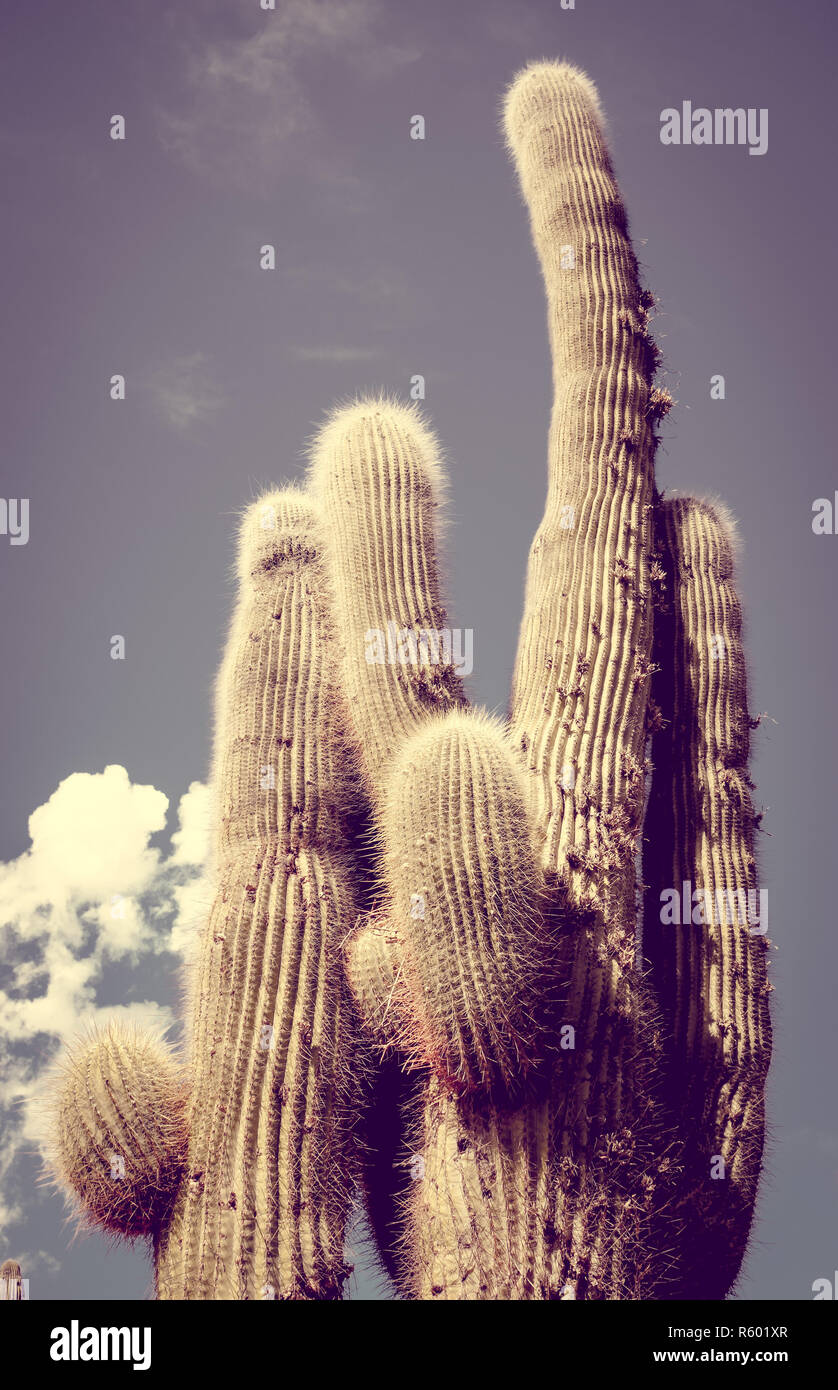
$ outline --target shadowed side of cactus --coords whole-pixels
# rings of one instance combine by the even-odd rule
[[[765,898],[758,890],[754,841],[757,824],[748,765],[751,728],[740,602],[734,586],[736,535],[722,504],[686,498],[663,500],[657,511],[658,554],[663,577],[661,606],[656,616],[656,674],[652,683],[659,724],[652,743],[654,766],[644,846],[644,877],[648,886],[643,950],[651,963],[667,1025],[665,1088],[668,1104],[688,1142],[686,1167],[675,1215],[681,1226],[679,1241],[690,1257],[679,1262],[679,1278],[671,1296],[679,1298],[723,1298],[738,1276],[749,1234],[761,1167],[764,1133],[764,1090],[771,1049]]]

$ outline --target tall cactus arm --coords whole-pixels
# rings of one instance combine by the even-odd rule
[[[346,654],[343,677],[348,706],[362,752],[366,777],[377,800],[383,795],[389,766],[407,738],[423,726],[431,711],[439,713],[466,705],[462,682],[450,652],[435,653],[430,644],[447,627],[438,569],[436,529],[447,483],[437,441],[417,410],[382,399],[364,399],[335,413],[314,441],[310,478],[310,491],[321,504],[329,535],[329,549],[337,615]]]
[[[440,652],[434,662],[418,643],[418,633],[441,633],[445,623],[436,558],[436,535],[444,480],[436,445],[413,411],[382,401],[363,401],[334,417],[315,443],[310,484],[328,524],[337,618],[346,635],[344,685],[377,814],[383,862],[381,911],[348,942],[348,972],[359,1007],[373,1029],[433,1073],[435,1082],[408,1094],[402,1169],[406,1174],[398,1261],[390,1263],[405,1294],[425,1296],[444,1286],[448,1297],[482,1297],[486,1289],[515,1288],[530,1221],[523,1198],[510,1203],[495,1185],[491,1214],[484,1198],[458,1209],[459,1227],[446,1213],[447,1185],[436,1202],[439,1107],[457,1124],[456,1095],[474,1084],[515,1091],[520,1062],[540,1050],[533,1015],[553,991],[539,989],[555,966],[538,871],[526,775],[498,726],[467,710],[457,673]],[[483,1221],[491,1227],[474,1242],[481,1258],[462,1257],[471,1274],[460,1276],[458,1228],[469,1232]],[[470,1171],[477,1154],[469,1120],[447,1148]],[[528,1184],[529,1151],[523,1147],[511,1163],[516,1179]],[[369,661],[375,633],[392,634],[392,646]],[[475,1173],[468,1180],[468,1199],[486,1190],[486,1178]],[[492,959],[483,949],[494,932],[500,957]],[[497,901],[503,900],[509,921],[499,922]],[[487,990],[487,971],[501,974]],[[400,657],[412,634],[417,646]]]
[[[336,680],[338,663],[324,568],[321,530],[313,503],[293,489],[265,496],[245,513],[239,551],[240,596],[217,686],[217,740],[214,777],[217,801],[216,896],[199,948],[192,986],[191,1057],[193,1076],[188,1167],[170,1223],[158,1244],[158,1293],[164,1299],[338,1297],[344,1279],[343,1242],[352,1178],[353,1051],[340,947],[344,924],[356,911],[344,816],[352,795]]]
[[[564,64],[536,64],[524,70],[510,87],[505,108],[506,133],[526,203],[546,290],[555,395],[548,445],[548,490],[545,513],[531,547],[522,626],[512,686],[512,728],[536,777],[545,832],[544,868],[572,876],[576,896],[606,910],[612,927],[634,935],[635,917],[634,851],[643,801],[643,762],[652,637],[648,571],[654,477],[656,395],[652,384],[658,356],[645,326],[651,298],[641,289],[625,211],[603,138],[596,90],[584,75]]]
[[[355,1168],[354,1123],[358,1106],[354,1019],[343,969],[342,941],[357,912],[349,823],[358,803],[357,777],[338,685],[339,657],[317,508],[302,492],[291,489],[262,496],[243,516],[238,555],[239,599],[218,681],[213,786],[215,798],[214,899],[190,974],[186,1045],[190,1096],[185,1103],[183,1074],[156,1044],[112,1029],[72,1052],[55,1091],[54,1172],[92,1221],[122,1234],[153,1236],[159,1299],[325,1299],[339,1297],[347,1272],[342,1250]],[[105,1166],[113,1153],[119,1161],[115,1177]]]
[[[764,1129],[764,1086],[771,1053],[765,899],[758,891],[754,840],[756,823],[748,767],[750,726],[740,604],[734,585],[735,535],[720,505],[680,497],[662,502],[656,516],[664,601],[656,617],[656,661],[661,669],[652,682],[660,726],[652,741],[654,767],[644,845],[644,875],[648,888],[643,942],[667,1022],[666,1098],[687,1140],[683,1193],[677,1209],[684,1255],[674,1297],[723,1298],[737,1278],[749,1232],[761,1165]]]

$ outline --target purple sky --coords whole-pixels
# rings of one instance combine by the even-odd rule
[[[211,685],[230,611],[235,514],[263,483],[300,476],[306,439],[333,401],[378,386],[404,397],[414,372],[427,377],[427,411],[447,447],[452,485],[448,553],[452,622],[475,631],[474,699],[503,709],[514,654],[527,549],[544,501],[549,375],[542,290],[523,208],[497,125],[501,91],[527,59],[566,56],[598,83],[640,261],[661,308],[655,325],[678,406],[665,423],[658,467],[662,487],[723,495],[740,521],[754,710],[770,713],[755,739],[758,800],[768,808],[760,854],[776,950],[772,1137],[755,1241],[740,1296],[801,1299],[838,1265],[834,874],[836,757],[834,604],[838,538],[812,534],[812,503],[838,488],[834,441],[835,7],[827,1],[715,0],[674,7],[668,0],[580,0],[567,12],[554,0],[381,0],[288,0],[266,14],[255,0],[30,0],[3,7],[2,30],[5,496],[30,498],[30,542],[14,548],[0,535],[4,659],[0,671],[4,740],[0,904],[19,925],[0,952],[0,1001],[35,1002],[42,988],[30,872],[28,817],[70,776],[121,764],[133,785],[166,793],[172,832],[179,798],[208,770]],[[68,1257],[60,1201],[35,1190],[32,1147],[17,1148],[21,1108],[8,1112],[0,1171],[1,1254],[28,1257],[34,1297],[139,1297],[148,1282],[143,1255],[82,1240]],[[163,877],[145,879],[154,945],[102,955],[88,980],[93,1004],[177,1003],[176,958],[162,948],[171,918],[152,916],[174,884],[189,881],[149,791],[131,799],[164,859]],[[662,146],[660,112],[683,103],[769,109],[769,148]],[[55,1039],[24,1007],[13,1009],[6,1100],[34,1086]],[[425,142],[409,139],[409,117],[420,112],[428,123]],[[108,400],[111,374],[126,374],[127,400]],[[257,268],[262,244],[277,246],[277,271]],[[362,1271],[353,1294],[376,1297],[377,1279]],[[126,142],[109,139],[111,114],[126,116]],[[710,376],[725,374],[726,400],[710,401]],[[126,636],[126,661],[109,659],[111,635]],[[68,879],[71,907],[97,898]],[[112,779],[107,793],[122,807],[129,793]],[[73,805],[69,791],[43,830]]]

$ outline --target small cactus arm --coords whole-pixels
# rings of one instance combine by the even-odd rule
[[[342,969],[341,937],[356,911],[350,848],[357,793],[336,680],[338,666],[318,517],[312,501],[293,488],[263,496],[244,515],[239,546],[239,599],[218,681],[214,789],[215,799],[214,900],[190,971],[186,1062],[178,1074],[168,1053],[111,1030],[72,1053],[56,1091],[53,1169],[90,1220],[126,1235],[152,1235],[159,1299],[325,1299],[339,1297],[348,1271],[342,1253],[354,1175],[353,1121],[358,1106],[351,1001]],[[125,1155],[121,1173],[110,1174],[109,1154]]]
[[[425,1078],[407,1113],[403,1166],[411,1167],[396,1228],[382,1232],[403,1293],[426,1299],[721,1298],[732,1287],[744,1252],[761,1162],[763,1085],[770,1052],[764,943],[739,923],[705,928],[662,926],[658,890],[688,878],[710,890],[755,888],[752,809],[746,771],[748,722],[738,603],[731,585],[728,542],[711,508],[661,501],[654,483],[655,426],[671,402],[653,383],[659,359],[647,327],[652,298],[642,289],[591,83],[568,64],[536,64],[519,75],[507,95],[505,121],[546,283],[555,386],[545,515],[532,545],[508,729],[467,709],[454,665],[444,647],[429,656],[427,634],[445,632],[433,529],[445,482],[435,440],[413,411],[382,401],[364,401],[332,417],[315,446],[310,487],[324,508],[339,623],[345,634],[345,686],[377,819],[382,864],[380,905],[347,943],[347,974],[371,1038],[396,1051]],[[660,724],[645,872],[650,884],[647,941],[639,941],[636,861],[645,801],[647,737]],[[717,630],[728,644],[724,667],[706,638]],[[654,808],[668,802],[680,810],[661,831]],[[655,602],[664,612],[653,652]],[[649,703],[654,665],[661,698]]]
[[[187,1087],[179,1061],[162,1039],[113,1021],[76,1045],[61,1065],[52,1100],[51,1170],[58,1187],[76,1198],[83,1224],[126,1237],[152,1236],[170,1212],[174,1193],[185,1168]]]
[[[17,1261],[7,1260],[0,1267],[0,1301],[22,1301],[24,1297],[24,1287],[21,1266]]]

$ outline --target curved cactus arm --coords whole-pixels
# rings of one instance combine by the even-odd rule
[[[760,1172],[764,1130],[764,1085],[771,1051],[764,896],[758,892],[754,840],[756,824],[748,768],[750,733],[741,608],[734,584],[736,538],[730,520],[718,504],[680,497],[662,502],[656,516],[664,599],[656,619],[656,659],[661,669],[652,682],[660,726],[653,739],[654,768],[644,848],[644,874],[648,887],[643,941],[667,1023],[666,1093],[687,1144],[682,1198],[675,1213],[682,1226],[677,1297],[724,1298],[738,1274],[748,1236]]]
[[[536,776],[545,838],[544,869],[570,875],[574,896],[606,911],[611,925],[634,937],[636,907],[634,857],[644,798],[645,713],[651,665],[652,631],[648,573],[655,446],[654,424],[667,401],[652,385],[658,357],[646,325],[652,296],[641,289],[624,207],[605,144],[597,93],[587,77],[566,63],[537,63],[523,70],[512,83],[505,104],[505,129],[527,207],[546,289],[555,396],[548,445],[548,489],[545,512],[530,551],[524,611],[511,697],[512,730]]]
[[[240,595],[218,681],[214,784],[216,800],[215,895],[191,980],[190,1048],[193,1077],[187,1169],[169,1225],[157,1242],[157,1294],[164,1299],[327,1298],[339,1296],[346,1273],[342,1247],[352,1185],[355,1099],[351,1007],[343,977],[341,941],[357,912],[346,820],[353,798],[351,750],[346,746],[337,650],[317,507],[302,493],[292,489],[263,496],[243,516],[239,553]]]
[[[566,63],[536,63],[516,75],[505,100],[505,130],[526,203],[546,291],[555,394],[548,443],[548,488],[545,511],[530,550],[523,619],[511,693],[511,731],[534,775],[544,842],[543,869],[568,883],[570,904],[580,907],[567,1017],[578,1029],[583,1066],[572,1082],[578,1091],[566,1137],[584,1145],[631,1114],[634,1060],[622,1046],[634,1047],[636,1035],[652,1036],[642,1019],[642,992],[636,969],[636,850],[644,803],[646,714],[651,667],[652,616],[648,573],[654,488],[656,352],[646,325],[651,298],[641,289],[624,208],[606,147],[597,92],[585,75]],[[620,1017],[638,1020],[621,1035],[611,1026]]]
[[[187,1143],[187,1084],[184,1069],[172,1049],[160,1037],[111,1021],[104,1030],[95,1030],[68,1050],[55,1071],[46,1101],[51,1139],[47,1157],[48,1179],[65,1194],[83,1226],[96,1227],[126,1237],[153,1236],[165,1227],[185,1167]]]

